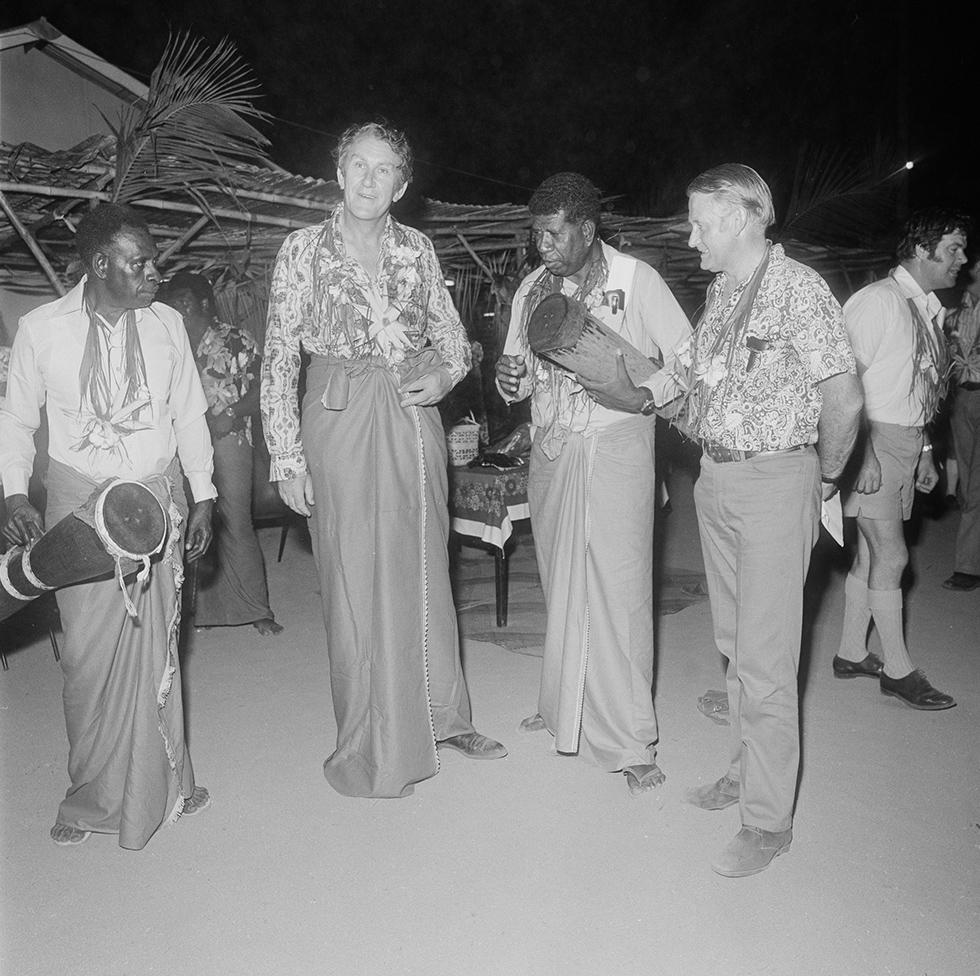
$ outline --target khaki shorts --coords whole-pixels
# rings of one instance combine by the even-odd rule
[[[908,520],[911,515],[914,493],[915,471],[921,451],[923,437],[922,428],[872,422],[870,428],[870,440],[881,466],[881,484],[879,490],[868,495],[850,491],[843,500],[843,512],[844,516],[859,517],[875,520]]]

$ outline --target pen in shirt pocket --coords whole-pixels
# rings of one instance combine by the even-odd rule
[[[769,341],[756,336],[748,336],[745,341],[745,345],[750,351],[746,368],[746,372],[750,372],[757,363],[759,353],[764,352],[769,349],[770,345]]]

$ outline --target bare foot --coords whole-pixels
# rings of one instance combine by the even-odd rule
[[[192,816],[199,813],[211,805],[211,797],[207,789],[196,785],[191,796],[185,797],[181,813],[182,816]]]
[[[272,618],[264,618],[253,623],[253,627],[263,636],[275,636],[283,631],[283,627]]]
[[[631,795],[637,796],[650,791],[654,789],[665,781],[665,775],[656,763],[650,764],[641,764],[625,767],[623,771]]]
[[[50,835],[55,844],[62,846],[78,845],[83,843],[91,836],[91,832],[62,823],[57,823],[51,828]]]

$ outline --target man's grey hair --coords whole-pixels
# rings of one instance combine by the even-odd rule
[[[686,191],[688,197],[695,193],[712,194],[729,203],[744,208],[765,230],[776,222],[771,192],[767,184],[755,170],[745,164],[729,163],[712,168],[702,173],[689,183]]]
[[[409,141],[404,133],[385,121],[377,121],[353,125],[347,128],[342,135],[333,154],[338,169],[343,171],[353,143],[363,135],[370,135],[386,143],[399,158],[399,171],[403,185],[409,183],[413,175],[413,154]]]

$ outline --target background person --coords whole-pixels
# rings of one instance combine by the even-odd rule
[[[956,543],[954,572],[943,584],[948,590],[967,591],[980,587],[980,257],[975,257],[968,269],[968,281],[958,308],[947,317],[954,384],[950,423],[958,472],[957,493],[960,510],[960,521]]]
[[[845,321],[864,392],[867,427],[854,474],[844,498],[844,515],[858,520],[857,554],[845,582],[845,605],[840,646],[834,661],[834,674],[845,679],[863,674],[878,678],[881,691],[916,709],[941,710],[955,706],[954,698],[932,687],[922,670],[914,668],[904,637],[902,578],[909,557],[902,524],[910,518],[915,490],[931,493],[939,479],[927,426],[934,418],[945,391],[949,362],[942,326],[945,311],[934,290],[952,287],[965,258],[969,218],[953,211],[932,208],[915,213],[906,221],[897,251],[898,263],[885,278],[857,291],[844,306]],[[879,633],[884,661],[867,652],[866,641],[871,620]]]
[[[218,521],[216,525],[217,563],[213,578],[201,580],[197,588],[194,616],[195,624],[201,627],[250,624],[263,636],[273,636],[283,631],[270,609],[266,574],[262,553],[252,522],[253,446],[252,437],[252,416],[258,413],[260,390],[260,358],[253,338],[242,329],[216,320],[216,303],[212,287],[203,275],[178,271],[162,287],[157,298],[180,312],[193,349],[208,405],[206,417],[213,444]]]

